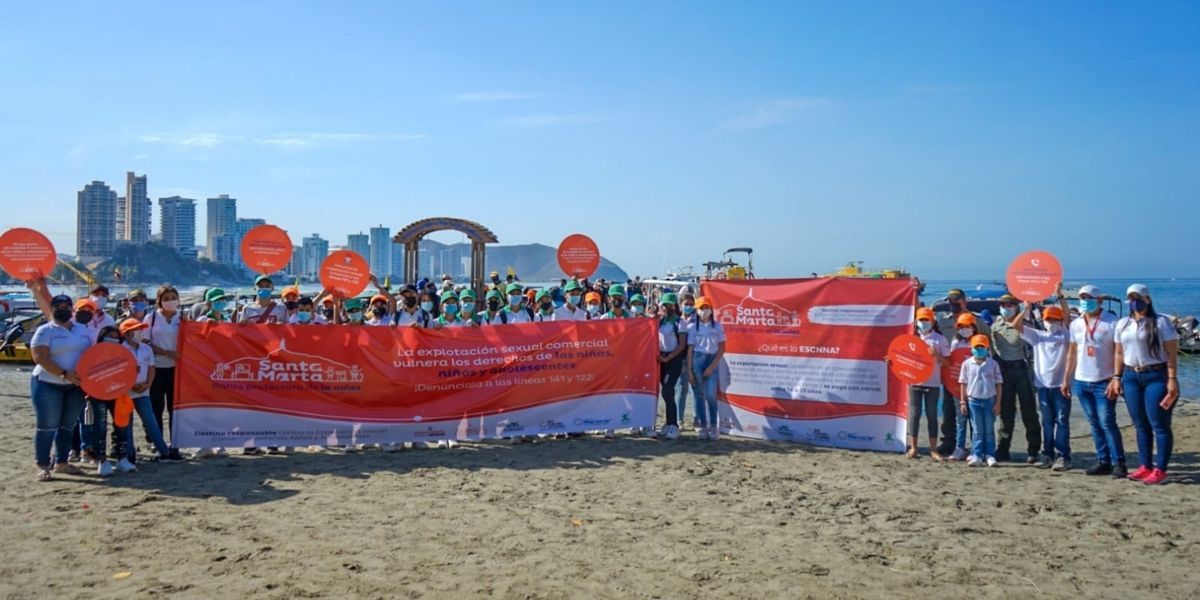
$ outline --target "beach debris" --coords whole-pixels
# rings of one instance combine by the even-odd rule
[[[809,567],[808,572],[810,575],[817,576],[826,576],[830,574],[830,569],[820,565],[814,564]]]
[[[122,580],[127,578],[131,576],[133,572],[126,571],[121,572],[117,572],[112,575],[112,579],[117,580]]]
[[[724,553],[722,557],[722,561],[729,561],[733,560],[733,555],[729,553]]]
[[[572,518],[570,522],[571,522],[572,526],[577,527],[581,527],[584,525],[584,521],[578,518]]]

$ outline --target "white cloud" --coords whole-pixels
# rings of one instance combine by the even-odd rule
[[[501,120],[499,124],[519,128],[535,128],[565,125],[588,124],[609,120],[607,116],[594,114],[535,114]]]
[[[833,104],[832,99],[817,97],[799,97],[779,99],[760,104],[748,112],[728,120],[721,125],[723,129],[738,131],[747,131],[777,126],[792,122],[807,112],[827,107]]]
[[[210,133],[161,133],[141,135],[139,139],[143,142],[156,143],[197,148],[211,148],[219,145],[247,141],[259,145],[290,149],[313,149],[325,143],[347,143],[401,141],[422,139],[427,137],[423,134],[332,132],[301,132],[299,133],[282,133],[251,137]]]
[[[220,134],[200,132],[202,133],[160,133],[143,135],[139,138],[144,142],[161,143],[183,146],[209,148],[228,142],[241,141],[241,136],[229,136]]]
[[[491,91],[486,91],[466,92],[455,94],[450,96],[450,100],[454,102],[466,103],[475,102],[498,102],[505,101],[524,100],[538,98],[540,95],[520,92],[500,90],[495,90]]]

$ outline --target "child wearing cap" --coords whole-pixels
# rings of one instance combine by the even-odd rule
[[[227,313],[228,303],[227,295],[222,288],[211,288],[205,292],[205,301],[206,309],[196,319],[197,322],[204,322],[208,321],[223,322],[228,321]]]
[[[1064,324],[1069,310],[1060,282],[1055,294],[1059,299],[1059,305],[1046,307],[1042,312],[1043,330],[1028,326],[1027,321],[1031,319],[1034,303],[1026,303],[1016,325],[1023,340],[1033,347],[1033,380],[1041,414],[1042,436],[1042,452],[1035,465],[1039,468],[1051,468],[1055,471],[1065,471],[1071,468],[1070,431],[1070,402],[1063,396],[1061,389],[1066,381],[1066,366],[1070,335]]]
[[[459,315],[462,326],[469,327],[476,327],[481,325],[483,321],[482,316],[477,310],[477,296],[475,291],[469,288],[465,288],[459,295]]]
[[[544,289],[537,292],[535,299],[535,304],[537,308],[534,317],[534,322],[550,322],[555,320],[555,307],[553,303],[552,295],[549,290]]]
[[[678,310],[678,299],[675,293],[667,293],[662,296],[660,303],[661,307],[658,326],[658,337],[660,352],[658,359],[660,370],[659,377],[661,393],[665,404],[666,422],[662,430],[663,436],[670,440],[678,439],[679,433],[676,394],[676,387],[681,375],[686,356],[687,342],[687,331],[680,320]],[[654,436],[654,428],[650,427],[650,435]]]
[[[564,304],[556,309],[554,319],[556,321],[581,321],[588,320],[589,316],[587,312],[581,305],[583,302],[583,288],[579,282],[573,279],[566,283],[564,290],[565,290]]]
[[[533,322],[534,316],[532,308],[525,306],[526,300],[522,286],[517,283],[512,283],[506,287],[506,293],[508,300],[508,305],[504,310],[503,323],[520,323]]]
[[[607,294],[609,298],[610,310],[599,318],[603,319],[628,318],[630,315],[625,305],[626,291],[624,286],[618,284],[614,284],[608,288]]]
[[[585,305],[585,310],[588,320],[601,318],[600,316],[602,309],[603,298],[599,292],[591,291],[586,294],[584,299]]]
[[[126,319],[120,323],[119,330],[124,346],[134,355],[138,370],[137,378],[130,394],[136,412],[143,425],[145,432],[161,460],[183,460],[178,451],[168,446],[155,418],[149,392],[155,375],[155,365],[153,352],[149,345],[141,342],[142,331],[148,328],[146,324],[134,319]],[[127,456],[121,457],[117,464],[117,470],[123,472],[131,472],[136,470],[136,448],[133,442],[132,426],[126,428],[125,437]]]
[[[974,432],[974,438],[971,454],[967,461],[969,466],[976,466],[985,461],[989,467],[996,465],[995,450],[995,420],[999,413],[999,406],[996,399],[1001,395],[1003,379],[998,365],[990,355],[990,339],[984,335],[976,335],[971,338],[972,357],[963,364],[959,377],[960,389],[960,413],[965,416],[969,414]]]
[[[698,317],[695,327],[688,329],[688,376],[695,392],[695,411],[698,424],[697,434],[700,439],[718,440],[720,436],[717,400],[718,368],[725,351],[726,336],[721,324],[714,319],[712,302],[706,297],[701,296],[696,302]]]
[[[916,385],[909,385],[908,426],[909,449],[906,454],[910,459],[918,456],[918,442],[922,412],[926,417],[928,429],[930,454],[935,461],[942,462],[942,457],[937,448],[938,417],[937,410],[941,388],[941,366],[950,354],[949,343],[936,328],[934,310],[923,306],[916,311],[916,325],[918,335],[926,344],[935,362],[935,368],[928,380]]]
[[[461,327],[467,325],[462,319],[460,313],[461,309],[458,296],[454,291],[449,290],[442,293],[440,297],[441,307],[441,315],[433,321],[434,328]]]
[[[951,461],[964,461],[968,456],[967,448],[969,419],[961,414],[959,406],[961,399],[959,385],[952,387],[944,386],[942,412],[942,444],[938,450],[944,457],[949,451]],[[970,312],[961,312],[954,320],[955,334],[950,344],[951,354],[961,349],[971,350],[970,339],[981,332],[976,326],[976,316]]]
[[[245,324],[283,324],[288,322],[287,308],[283,305],[272,300],[273,288],[273,282],[268,276],[262,275],[255,279],[256,297],[255,302],[244,307],[238,322]]]

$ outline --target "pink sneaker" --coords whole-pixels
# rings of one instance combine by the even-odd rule
[[[1139,466],[1137,469],[1128,475],[1128,479],[1136,481],[1142,481],[1146,478],[1152,473],[1152,469],[1148,468],[1144,466]]]
[[[1166,472],[1160,469],[1155,468],[1150,474],[1144,477],[1141,481],[1147,485],[1158,485],[1164,483],[1167,478]]]

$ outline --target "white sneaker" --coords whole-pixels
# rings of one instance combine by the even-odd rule
[[[998,462],[995,457],[991,456],[987,456],[986,459],[986,463],[988,467],[992,467],[997,466]]]
[[[721,435],[719,426],[711,426],[709,434],[709,439],[716,441],[719,440]]]
[[[106,460],[104,460],[99,462],[97,467],[96,474],[101,477],[107,477],[112,476],[114,472],[112,463]]]
[[[116,467],[117,471],[124,473],[131,473],[137,471],[137,467],[133,464],[129,462],[127,458],[122,458],[117,462]]]
[[[643,431],[646,436],[652,438],[656,438],[660,435],[653,426],[648,428],[644,428]]]
[[[705,440],[709,439],[709,428],[706,426],[698,426],[696,429],[697,437],[698,439]]]
[[[965,449],[960,447],[954,450],[951,456],[951,461],[964,461],[967,457],[967,453]]]
[[[974,467],[979,465],[982,461],[978,456],[974,455],[970,455],[967,459],[967,465],[970,467]]]
[[[666,426],[663,433],[665,438],[669,440],[673,440],[678,439],[679,435],[679,430],[677,426]]]

